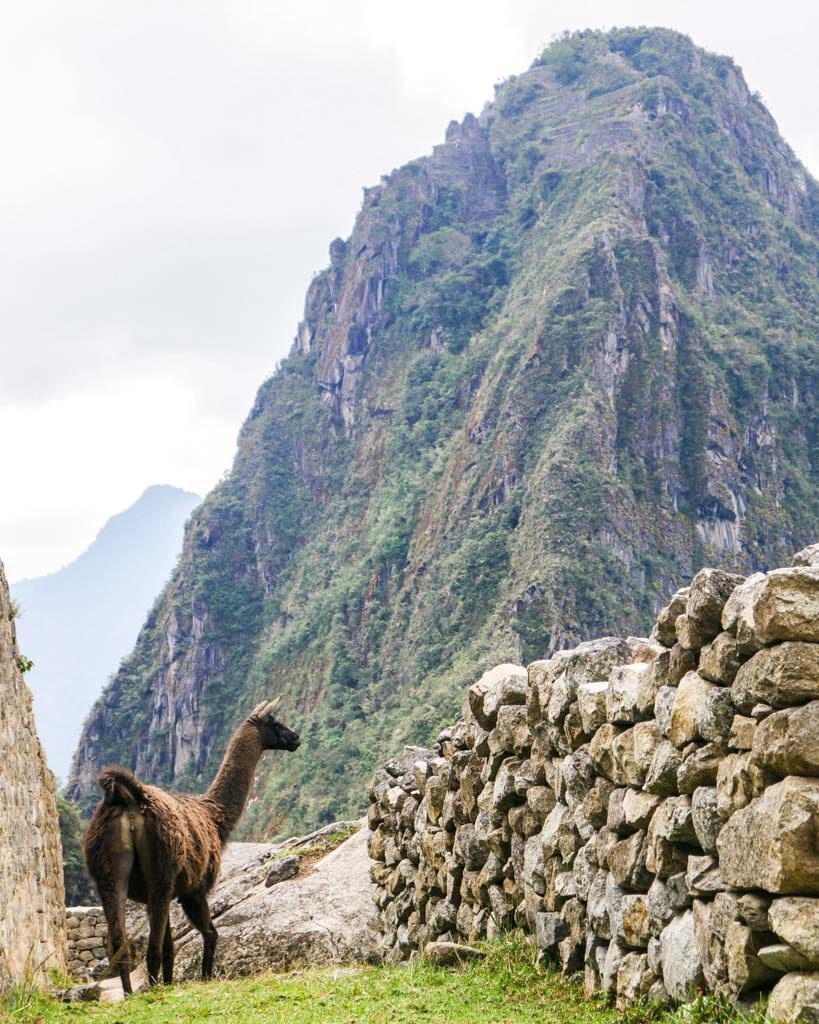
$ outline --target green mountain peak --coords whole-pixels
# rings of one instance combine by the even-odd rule
[[[495,662],[531,660],[584,637],[644,631],[666,596],[705,563],[745,572],[780,563],[815,535],[817,495],[818,186],[797,161],[734,64],[665,29],[629,29],[564,36],[523,73],[504,82],[482,114],[449,124],[444,143],[368,188],[350,238],[331,243],[329,267],[312,281],[292,353],[262,386],[242,431],[233,470],[190,519],[180,564],[128,658],[90,714],[75,760],[71,795],[90,801],[100,764],[120,760],[150,781],[201,789],[218,761],[228,731],[257,699],[280,691],[304,742],[298,754],[265,760],[246,828],[255,835],[298,830],[362,810],[364,782],[377,758],[407,742],[428,741],[461,704],[465,686]]]

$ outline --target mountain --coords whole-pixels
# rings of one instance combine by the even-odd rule
[[[151,486],[130,508],[108,520],[88,549],[73,562],[54,573],[12,584],[11,593],[20,610],[16,625],[21,650],[35,663],[26,678],[33,691],[35,716],[50,768],[65,781],[85,716],[124,656],[130,652],[145,616],[170,575],[181,549],[185,519],[201,500],[197,495],[169,486]]]
[[[671,30],[582,32],[555,42],[526,72],[503,83],[482,113],[449,125],[444,143],[368,188],[350,238],[331,242],[329,267],[312,281],[293,351],[261,388],[242,431],[233,470],[191,517],[181,561],[126,660],[88,719],[74,763],[71,793],[88,802],[100,763],[118,758],[153,782],[201,788],[216,763],[230,728],[258,698],[279,693],[304,739],[299,753],[265,760],[244,829],[254,835],[300,830],[363,809],[363,783],[376,759],[407,741],[430,740],[460,705],[466,684],[498,661],[527,662],[590,635],[645,632],[664,597],[705,563],[744,572],[779,564],[815,536],[819,499],[817,481],[819,188],[780,137],[773,120],[731,59],[707,53]]]

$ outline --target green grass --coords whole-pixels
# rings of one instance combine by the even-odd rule
[[[158,988],[115,1005],[82,1004],[66,1005],[28,993],[18,1005],[9,1004],[4,1020],[29,1024],[172,1024],[189,1024],[207,1019],[221,1019],[235,1024],[316,1024],[400,1024],[404,1022],[431,1024],[525,1024],[536,1021],[540,1024],[699,1024],[740,1021],[761,1022],[761,1015],[741,1016],[719,1001],[705,998],[675,1013],[644,1006],[620,1015],[597,1000],[583,1000],[581,984],[534,965],[534,950],[519,938],[513,937],[487,945],[487,959],[455,969],[442,969],[423,962],[405,966],[313,969],[286,974]]]

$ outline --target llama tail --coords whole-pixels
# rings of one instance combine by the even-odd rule
[[[103,791],[103,798],[106,803],[112,805],[135,806],[143,803],[145,799],[145,792],[142,784],[131,771],[122,766],[105,766],[100,772],[97,778],[97,783]]]

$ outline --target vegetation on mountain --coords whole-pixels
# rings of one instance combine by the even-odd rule
[[[730,59],[706,53],[673,31],[632,29],[569,35],[548,48],[525,73],[505,81],[482,114],[448,126],[446,142],[367,189],[351,238],[331,244],[331,265],[312,281],[294,349],[262,387],[241,433],[234,468],[191,517],[181,562],[127,658],[87,721],[74,766],[71,794],[88,803],[98,766],[115,759],[162,785],[202,787],[229,731],[259,696],[281,691],[303,744],[298,754],[266,765],[247,816],[247,831],[258,836],[297,832],[362,810],[364,783],[380,753],[431,740],[481,671],[500,661],[527,662],[577,640],[611,632],[639,634],[674,587],[705,563],[745,572],[785,561],[812,538],[819,511],[817,417],[819,189],[782,141],[770,116]]]
[[[92,905],[97,902],[98,896],[87,874],[83,852],[82,839],[85,827],[76,805],[58,793],[56,798],[61,842],[66,907]]]

